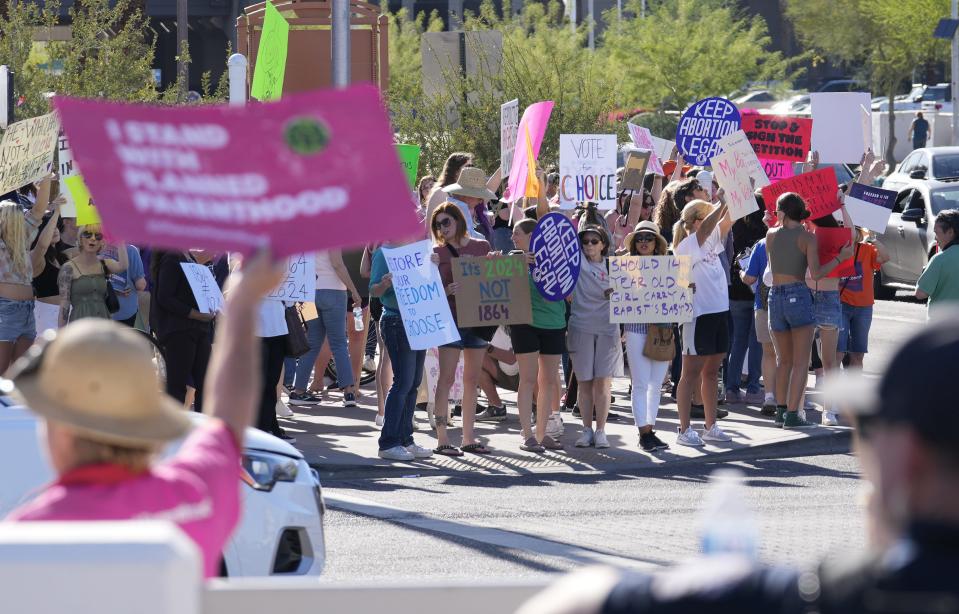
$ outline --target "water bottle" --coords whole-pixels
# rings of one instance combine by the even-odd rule
[[[354,320],[354,325],[355,331],[364,331],[363,312],[361,307],[355,306],[352,311],[353,316]]]
[[[726,554],[737,554],[754,560],[757,558],[758,538],[755,519],[751,510],[745,502],[746,489],[742,472],[735,469],[722,469],[711,473],[706,500],[701,519],[701,549],[705,555]]]

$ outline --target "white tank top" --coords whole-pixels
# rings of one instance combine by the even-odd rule
[[[316,289],[346,290],[346,286],[340,279],[333,268],[328,251],[324,251],[315,253],[316,283]]]

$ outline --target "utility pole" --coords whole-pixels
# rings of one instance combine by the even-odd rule
[[[959,31],[953,35],[952,41],[951,58],[951,88],[952,110],[952,145],[959,145]],[[951,15],[952,19],[959,19],[959,0],[952,0],[952,8]]]
[[[588,47],[591,52],[595,49],[595,27],[594,4],[594,0],[588,0],[587,5],[587,9],[589,22],[588,27]]]
[[[177,40],[177,72],[178,90],[177,92],[178,102],[183,103],[186,99],[189,87],[189,77],[188,64],[185,56],[184,51],[187,46],[188,36],[188,20],[189,16],[187,0],[177,0],[176,8],[177,22],[176,36]]]
[[[331,16],[332,22],[331,28],[332,32],[332,78],[334,87],[341,88],[347,87],[350,82],[350,23],[351,17],[350,0],[333,0]]]

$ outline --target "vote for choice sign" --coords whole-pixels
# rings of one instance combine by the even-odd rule
[[[561,208],[572,209],[577,203],[596,202],[599,209],[613,209],[616,201],[616,181],[617,147],[615,135],[562,134],[560,138],[560,170],[559,203]]]
[[[677,128],[676,139],[678,149],[688,163],[699,166],[706,166],[712,158],[721,152],[717,142],[727,135],[740,129],[741,125],[741,117],[738,109],[731,101],[717,97],[710,97],[699,101],[690,106],[683,115]]]

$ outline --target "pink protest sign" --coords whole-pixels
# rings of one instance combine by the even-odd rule
[[[648,129],[631,123],[627,123],[631,138],[635,147],[651,151],[649,162],[649,172],[659,175],[666,176],[656,151],[656,147],[653,141],[651,133]]]
[[[526,183],[529,170],[528,165],[527,145],[525,134],[528,129],[534,158],[538,157],[541,146],[554,103],[550,101],[541,101],[533,104],[526,108],[518,126],[516,144],[509,176],[508,186],[504,194],[504,200],[508,202],[515,202],[524,196]]]
[[[793,163],[785,160],[766,159],[759,158],[764,170],[770,181],[774,183],[781,180],[790,178],[794,176],[793,167]]]
[[[172,248],[204,247],[211,250],[249,252],[258,247],[269,247],[277,257],[404,237],[422,231],[413,207],[396,207],[396,202],[410,203],[408,183],[393,143],[392,131],[376,87],[359,85],[341,90],[317,91],[285,97],[277,102],[239,107],[215,106],[163,107],[55,97],[53,101],[98,210],[112,234],[133,243]]]

